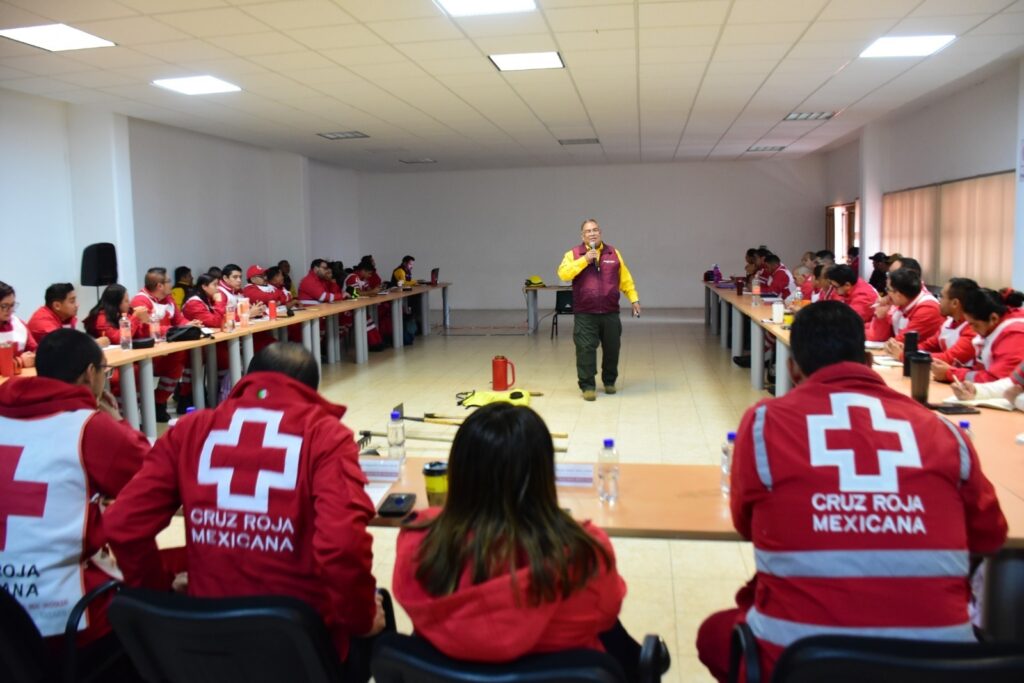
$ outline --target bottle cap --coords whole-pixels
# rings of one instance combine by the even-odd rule
[[[393,420],[398,420],[402,419],[402,414],[398,411],[392,411],[390,416],[392,421]]]
[[[735,441],[736,437],[736,432],[731,431],[727,433],[727,441],[731,442]]]
[[[194,406],[191,406],[187,407],[185,412],[186,414],[190,414],[196,411],[196,407]]]
[[[603,442],[604,448],[613,448],[614,446],[614,439],[609,438],[605,438]]]
[[[965,420],[963,420],[959,422],[960,429],[967,430],[970,428],[970,422]]]

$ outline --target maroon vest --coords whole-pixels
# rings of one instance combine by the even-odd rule
[[[599,314],[619,312],[620,264],[617,251],[605,242],[599,255],[600,273],[592,264],[588,264],[584,270],[577,275],[573,281],[573,306],[575,312]],[[588,250],[588,245],[580,244],[573,249],[574,258],[581,258]]]

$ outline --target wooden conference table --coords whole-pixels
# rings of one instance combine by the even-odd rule
[[[528,330],[526,334],[536,334],[539,325],[538,302],[538,291],[563,291],[572,289],[571,285],[545,285],[541,286],[524,286],[523,291],[527,301]]]
[[[320,319],[326,319],[327,363],[337,363],[341,358],[339,314],[390,303],[393,326],[392,345],[398,351],[404,346],[404,329],[402,317],[402,299],[418,296],[423,336],[429,335],[429,296],[432,291],[440,289],[442,294],[443,324],[446,330],[450,324],[448,289],[451,283],[443,282],[435,285],[421,284],[405,289],[395,289],[372,296],[313,306],[294,311],[292,316],[250,321],[247,327],[237,327],[233,332],[215,331],[211,337],[189,342],[160,343],[149,349],[122,350],[118,347],[109,347],[104,351],[107,364],[120,369],[120,384],[126,419],[151,439],[157,436],[154,391],[153,359],[179,352],[189,352],[193,378],[203,377],[205,367],[207,393],[203,394],[201,381],[193,381],[193,403],[199,409],[216,404],[219,385],[215,344],[227,343],[230,382],[233,386],[240,380],[253,355],[253,334],[267,331],[284,339],[286,327],[301,325],[303,343],[321,363],[320,334]],[[368,363],[367,315],[354,315],[355,363]],[[136,388],[136,365],[140,385]]]

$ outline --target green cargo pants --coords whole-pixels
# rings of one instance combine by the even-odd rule
[[[578,384],[581,390],[594,390],[597,370],[596,353],[598,345],[602,345],[602,383],[606,386],[614,386],[618,375],[618,363],[621,341],[622,323],[618,312],[601,314],[575,313],[573,335],[576,351],[576,361],[578,377]]]

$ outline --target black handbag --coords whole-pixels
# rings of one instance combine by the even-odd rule
[[[175,326],[168,329],[166,336],[166,342],[174,342],[195,341],[212,335],[205,334],[201,328],[197,326],[186,325],[188,326]]]

